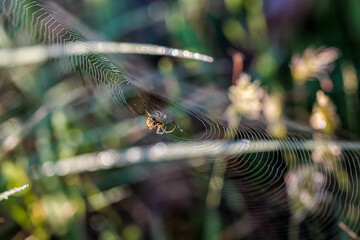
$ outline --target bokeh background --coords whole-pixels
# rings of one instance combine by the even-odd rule
[[[14,49],[35,45],[44,47],[56,43],[104,41],[154,44],[206,54],[214,58],[213,63],[163,56],[90,53],[74,57],[50,57],[43,62],[20,64],[17,59],[32,59],[31,55],[22,55],[9,61],[0,61],[0,193],[0,239],[305,239],[357,239],[360,230],[359,179],[359,110],[358,77],[360,58],[360,2],[356,0],[333,1],[329,0],[100,0],[30,1],[1,0],[0,58],[9,59]],[[146,125],[148,114],[163,122],[168,130],[175,129],[172,133],[160,134]],[[27,185],[16,193],[4,191]]]

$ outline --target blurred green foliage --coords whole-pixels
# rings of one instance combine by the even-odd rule
[[[306,163],[313,164],[310,152],[296,149],[271,154],[260,151],[239,157],[246,162],[238,165],[234,159],[187,158],[174,162],[137,162],[139,150],[153,145],[162,140],[157,134],[150,135],[145,123],[147,115],[131,118],[111,96],[100,91],[93,93],[86,87],[91,75],[77,69],[67,72],[65,60],[51,60],[41,65],[0,69],[0,132],[2,140],[0,186],[1,192],[30,183],[29,188],[0,202],[0,239],[251,239],[318,239],[337,236],[344,240],[349,236],[335,227],[339,220],[359,229],[358,221],[359,206],[354,203],[346,206],[347,215],[340,218],[324,203],[325,211],[329,218],[328,222],[310,227],[317,214],[310,211],[298,195],[290,200],[285,189],[284,177],[287,171]],[[318,90],[324,90],[319,79],[313,77],[300,86],[294,83],[289,67],[292,57],[310,47],[336,47],[340,53],[329,76],[333,87],[327,94],[334,103],[341,125],[329,135],[357,141],[360,134],[358,84],[350,85],[357,79],[360,63],[360,4],[358,0],[335,1],[271,0],[173,0],[169,1],[121,0],[93,0],[73,1],[58,1],[52,6],[60,17],[73,23],[72,27],[87,26],[77,30],[87,38],[104,39],[111,41],[149,43],[185,49],[210,55],[217,59],[211,64],[166,57],[140,57],[133,59],[122,56],[108,56],[111,60],[136,77],[137,71],[146,73],[150,80],[145,85],[146,90],[163,91],[174,100],[221,120],[229,102],[226,98],[228,89],[232,84],[232,55],[240,51],[245,57],[243,70],[256,78],[269,93],[280,93],[284,101],[283,110],[286,120],[308,126]],[[327,172],[341,191],[347,192],[358,187],[358,183],[351,182],[349,175],[359,176],[356,163],[348,172],[337,166],[339,156],[332,152],[316,152],[333,161],[333,170]],[[0,47],[16,47],[6,23],[2,22],[0,32]],[[318,189],[306,184],[306,179],[317,173],[307,169],[304,175],[298,176],[299,172],[291,173],[293,177],[304,178],[305,189],[315,195]],[[120,151],[126,159],[114,166],[112,162],[113,149]],[[182,123],[196,132],[202,126],[192,126],[191,116],[184,115]],[[302,211],[298,225],[289,215]],[[84,159],[70,165],[61,162],[79,158]],[[343,86],[348,76],[352,77],[349,88]],[[265,136],[263,129],[254,124],[260,136]],[[354,163],[357,155],[349,156],[350,164]],[[312,132],[298,134],[306,139]],[[153,79],[166,79],[160,84]],[[278,169],[281,173],[273,172],[272,168]]]

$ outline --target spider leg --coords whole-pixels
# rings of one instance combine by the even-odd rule
[[[162,127],[158,126],[158,128],[156,132],[158,134],[162,134],[166,133],[165,129]],[[162,133],[161,131],[162,129]]]
[[[150,118],[151,116],[147,110],[145,109],[144,109],[148,115]]]
[[[171,130],[166,131],[166,127],[164,130],[164,133],[170,133],[174,131],[176,127],[175,125],[174,128]]]

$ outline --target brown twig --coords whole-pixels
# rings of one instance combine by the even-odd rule
[[[342,222],[340,222],[339,221],[338,226],[352,238],[356,240],[360,240],[359,236],[347,226]]]
[[[237,80],[240,76],[243,71],[243,67],[244,55],[242,53],[238,52],[237,52],[232,56],[233,62],[233,69],[232,84],[235,85]]]

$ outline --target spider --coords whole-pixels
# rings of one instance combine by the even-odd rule
[[[156,133],[159,134],[170,133],[174,131],[176,127],[176,126],[171,130],[169,130],[167,131],[164,123],[160,121],[153,117],[145,110],[149,116],[147,119],[146,123],[150,130],[156,127],[157,127],[157,129]]]

